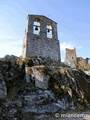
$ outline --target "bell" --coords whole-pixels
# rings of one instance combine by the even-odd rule
[[[47,32],[50,32],[50,29],[48,29]]]
[[[38,27],[36,25],[35,30],[38,31]]]

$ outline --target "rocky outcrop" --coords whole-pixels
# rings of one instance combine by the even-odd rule
[[[25,67],[26,70],[26,82],[29,82],[30,81],[31,82],[32,80],[35,81],[35,86],[43,89],[48,89],[48,82],[49,82],[49,78],[51,77],[49,75],[45,74],[45,66],[41,65],[41,66]],[[34,79],[34,80],[33,79]]]
[[[13,55],[5,55],[4,59],[7,60],[17,60],[19,58],[17,56]]]
[[[0,120],[27,120],[31,119],[33,120],[38,118],[39,119],[49,115],[57,112],[58,110],[62,112],[69,109],[74,110],[76,109],[83,110],[89,106],[90,102],[90,76],[84,73],[82,70],[78,69],[72,69],[69,67],[64,65],[60,65],[60,64],[56,62],[54,63],[51,61],[36,57],[37,58],[29,58],[24,60],[20,59],[16,60],[1,59],[0,62]]]
[[[1,99],[5,98],[7,94],[7,90],[4,78],[2,73],[0,71],[0,99]]]

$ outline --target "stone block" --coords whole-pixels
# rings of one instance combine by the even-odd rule
[[[35,66],[31,67],[26,67],[26,82],[29,82],[33,80],[29,80],[33,78],[34,78],[35,82],[35,86],[43,89],[47,89],[48,87],[48,83],[50,76],[45,74],[45,66]],[[31,76],[31,77],[30,78],[30,76]]]

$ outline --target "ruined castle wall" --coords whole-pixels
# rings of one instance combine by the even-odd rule
[[[75,49],[70,49],[66,48],[66,54],[64,63],[72,67],[72,68],[76,68],[77,62],[76,49],[74,48]]]
[[[81,67],[85,66],[86,62],[84,61],[86,60],[80,57],[77,57],[77,64]]]

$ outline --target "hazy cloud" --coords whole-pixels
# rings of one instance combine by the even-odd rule
[[[74,49],[75,46],[76,50],[77,53],[77,50],[83,48],[83,46],[81,45],[79,46],[74,43],[70,42],[70,43],[65,42],[60,44],[61,56],[61,60],[64,61],[65,57],[65,51],[66,53],[65,49],[67,48],[72,49]]]
[[[22,12],[27,15],[28,15],[28,12],[23,9],[21,9],[21,13]]]
[[[75,44],[73,43],[69,43],[63,42],[65,43],[61,43],[60,46],[61,50],[63,50],[63,51],[67,48],[73,49],[75,46]]]
[[[22,45],[21,40],[18,40],[14,41],[10,41],[6,42],[4,41],[0,43],[0,57],[4,57],[5,55],[10,54],[11,55],[12,54],[18,56],[20,56],[22,53]]]

